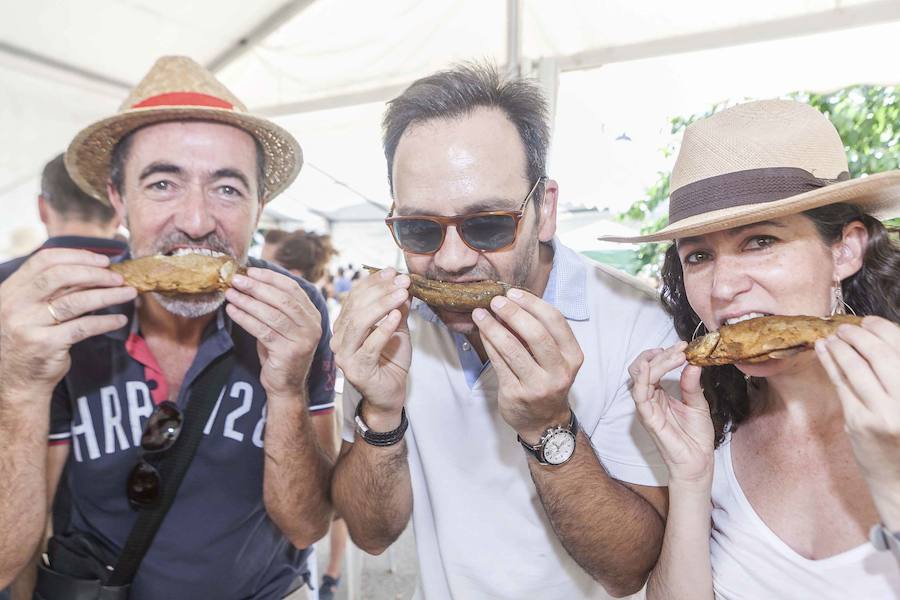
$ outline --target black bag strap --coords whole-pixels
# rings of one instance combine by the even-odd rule
[[[190,399],[184,411],[184,427],[172,448],[168,450],[158,466],[162,480],[161,496],[158,504],[152,508],[141,509],[113,571],[106,583],[107,586],[119,586],[131,584],[141,563],[176,496],[177,491],[190,465],[200,441],[203,436],[202,432],[232,369],[235,361],[233,351],[215,360],[194,383]]]

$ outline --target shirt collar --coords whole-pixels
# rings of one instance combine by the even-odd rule
[[[561,243],[555,236],[551,242],[553,249],[553,261],[547,285],[543,295],[543,299],[558,309],[568,320],[579,321],[587,321],[590,317],[587,305],[587,268],[585,262],[572,250]]]
[[[552,266],[542,298],[561,312],[568,320],[579,321],[585,321],[591,318],[587,307],[586,288],[587,267],[574,251],[565,246],[555,236],[551,242],[553,253]],[[418,299],[414,299],[412,306],[422,317],[431,322],[437,322],[439,318],[426,303]]]

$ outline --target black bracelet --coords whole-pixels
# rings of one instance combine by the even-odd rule
[[[362,418],[362,409],[363,399],[357,405],[355,414],[356,430],[360,437],[365,441],[371,445],[382,447],[394,445],[398,443],[403,439],[409,423],[405,411],[405,407],[401,409],[401,421],[399,426],[394,430],[387,432],[375,432],[371,430]]]

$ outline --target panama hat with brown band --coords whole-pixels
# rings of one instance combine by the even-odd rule
[[[741,104],[695,122],[686,128],[670,181],[669,223],[664,229],[650,234],[625,237],[605,236],[599,240],[619,242],[656,242],[700,235],[789,215],[835,203],[849,203],[882,220],[900,216],[900,169],[850,180],[844,145],[835,128],[824,115],[809,105],[789,100],[766,100]]]
[[[290,133],[268,120],[249,114],[245,106],[207,70],[187,57],[170,56],[160,58],[122,104],[117,114],[89,126],[76,135],[66,152],[65,163],[69,174],[83,191],[107,204],[106,186],[110,175],[111,156],[116,145],[127,134],[147,125],[170,121],[193,120],[213,121],[228,124],[246,131],[258,141],[264,151],[265,175],[263,200],[268,202],[291,184],[299,172],[303,161],[301,147]]]

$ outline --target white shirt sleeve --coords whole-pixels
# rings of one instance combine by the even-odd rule
[[[361,399],[361,394],[347,381],[345,381],[342,395],[343,409],[343,420],[341,434],[343,440],[349,443],[353,443],[355,439],[355,428],[356,430],[355,420],[356,408]]]
[[[654,443],[639,421],[630,391],[632,383],[627,368],[637,356],[646,349],[658,347],[666,348],[676,343],[678,339],[670,319],[655,302],[644,302],[639,310],[635,311],[635,317],[627,334],[621,338],[623,347],[607,365],[605,390],[607,405],[595,430],[588,433],[597,454],[609,474],[620,481],[647,486],[667,486],[668,474],[665,464]],[[663,386],[678,398],[680,368],[664,377]]]

